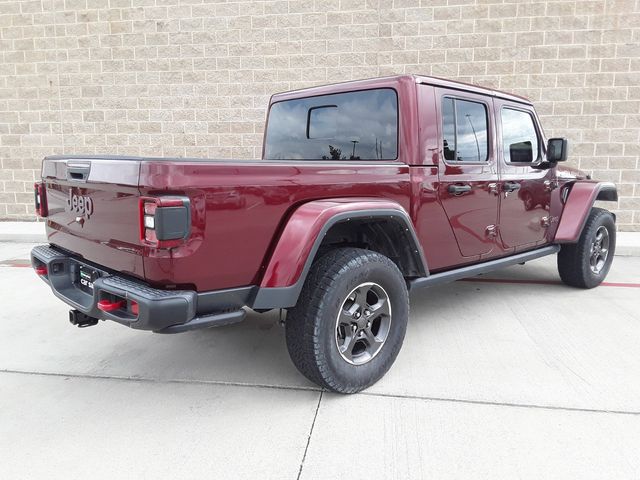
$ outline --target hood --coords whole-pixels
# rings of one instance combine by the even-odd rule
[[[579,169],[568,166],[562,165],[556,167],[556,174],[558,179],[566,181],[577,180],[581,180],[590,179],[590,175],[583,171]]]

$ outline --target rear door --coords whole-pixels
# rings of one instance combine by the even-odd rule
[[[49,242],[75,253],[92,262],[143,278],[142,248],[140,238],[140,223],[138,182],[140,163],[138,159],[116,158],[60,157],[47,157],[43,162],[42,175],[46,188],[46,198],[48,207],[47,232]]]
[[[472,260],[482,255],[488,255],[494,250],[498,210],[498,175],[494,145],[495,133],[492,99],[483,96],[465,92],[436,88],[436,99],[439,122],[440,154],[438,191],[440,200],[445,210],[462,256]]]
[[[546,231],[549,224],[549,208],[551,193],[556,184],[552,169],[543,170],[534,168],[543,156],[543,138],[537,123],[533,107],[511,103],[496,99],[496,114],[498,118],[499,141],[500,195],[500,213],[499,228],[501,241],[505,249],[532,247],[545,241]]]

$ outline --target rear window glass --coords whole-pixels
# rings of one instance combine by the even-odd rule
[[[398,155],[398,104],[396,92],[392,89],[385,88],[304,98],[278,102],[271,105],[266,135],[264,158],[271,160],[395,160]]]

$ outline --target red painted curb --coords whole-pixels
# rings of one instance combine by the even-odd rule
[[[542,280],[533,280],[511,279],[478,278],[467,278],[458,281],[470,282],[489,283],[520,284],[556,285],[563,285],[562,281]],[[610,282],[602,282],[599,286],[612,287],[635,288],[640,288],[640,283]]]

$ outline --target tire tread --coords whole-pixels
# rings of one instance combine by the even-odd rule
[[[595,229],[605,221],[605,217],[609,217],[613,221],[613,217],[611,213],[604,209],[593,207],[590,212],[577,243],[563,245],[557,257],[557,263],[558,271],[562,281],[567,285],[582,288],[592,288],[598,285],[601,281],[594,282],[593,275],[589,269],[588,260],[590,245],[590,239]],[[610,233],[612,241],[610,249],[608,262],[611,263],[614,254],[615,244],[615,223],[614,228]],[[609,268],[605,266],[605,273],[604,278]]]
[[[314,263],[308,275],[296,306],[288,311],[286,325],[286,339],[288,351],[295,366],[309,380],[328,390],[343,393],[353,393],[364,389],[361,383],[344,383],[335,378],[329,367],[324,353],[320,347],[321,324],[317,320],[323,310],[331,307],[325,304],[330,299],[335,288],[335,281],[348,270],[361,268],[370,262],[382,263],[394,273],[402,283],[406,293],[406,284],[399,269],[393,261],[377,252],[356,248],[339,248],[330,251]],[[379,371],[377,378],[364,380],[368,384],[374,383],[389,369],[400,349],[401,342],[386,356],[387,360]],[[405,298],[408,304],[408,293]]]

